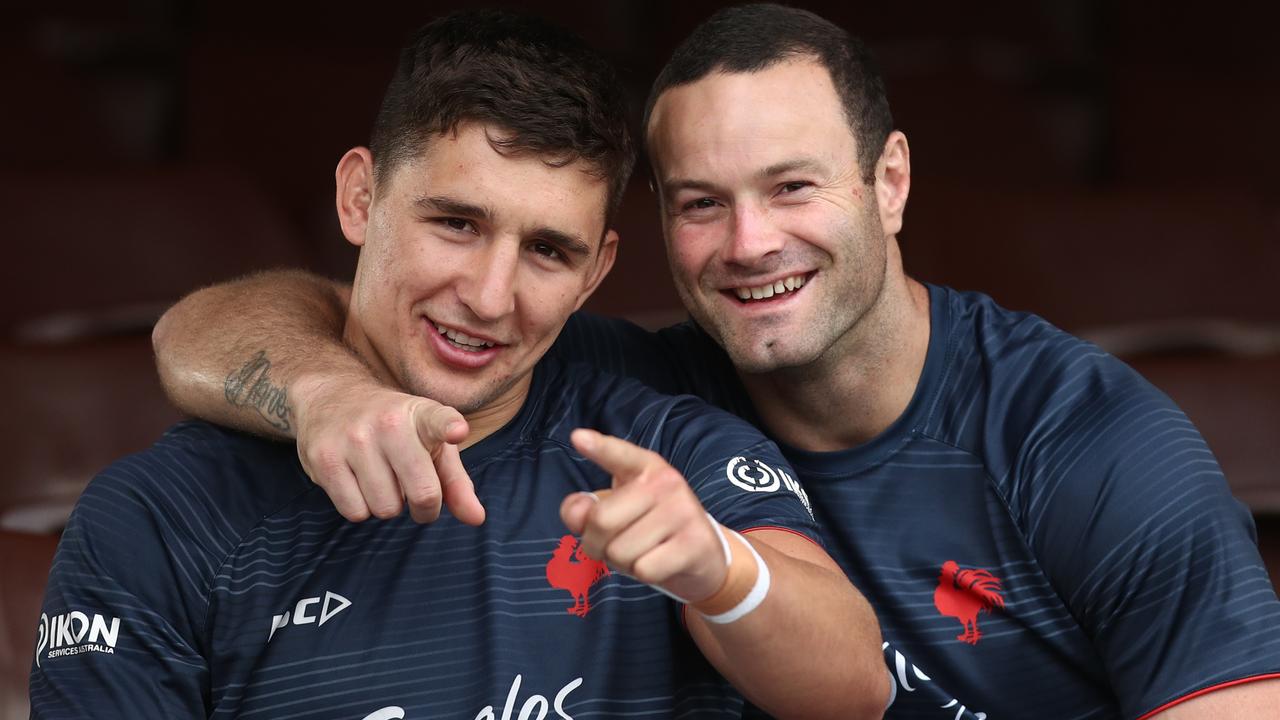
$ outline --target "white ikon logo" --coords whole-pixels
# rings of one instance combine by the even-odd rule
[[[731,483],[740,488],[749,492],[774,492],[783,487],[795,494],[812,518],[813,514],[809,499],[801,485],[784,470],[773,467],[757,459],[749,459],[742,457],[733,457],[726,466],[726,474]]]
[[[310,597],[299,600],[291,612],[287,611],[281,614],[273,616],[268,639],[269,643],[276,631],[291,624],[297,626],[315,623],[320,627],[340,612],[344,610],[352,604],[348,599],[336,593],[326,591],[323,597]],[[320,612],[318,616],[314,614],[314,607],[320,605]]]
[[[119,618],[108,618],[96,613],[90,616],[79,610],[50,617],[42,612],[40,617],[35,658],[37,667],[41,667],[41,655],[48,649],[47,658],[51,659],[56,657],[94,652],[113,654],[118,641],[120,625]]]

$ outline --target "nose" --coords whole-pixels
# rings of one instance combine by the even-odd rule
[[[735,205],[731,216],[728,240],[722,254],[722,259],[728,264],[741,266],[745,268],[757,268],[765,259],[781,250],[784,243],[784,236],[772,223],[768,210],[757,203],[743,202]]]
[[[469,267],[464,272],[463,282],[459,283],[458,292],[459,298],[480,320],[495,321],[513,312],[515,305],[515,288],[519,257],[519,242],[509,239],[495,238],[473,257]]]

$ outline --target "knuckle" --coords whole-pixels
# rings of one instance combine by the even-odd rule
[[[399,515],[401,509],[401,505],[399,501],[392,502],[390,501],[374,501],[369,504],[373,516],[384,520],[393,518]]]
[[[374,418],[374,424],[377,429],[382,432],[397,432],[404,427],[405,423],[404,415],[397,409],[393,408],[386,408],[379,411]]]
[[[676,470],[667,464],[653,472],[653,483],[666,490],[674,490],[688,485],[685,478]]]
[[[371,517],[368,507],[363,504],[350,504],[343,508],[339,508],[339,512],[343,517],[349,521],[358,523],[366,520]]]
[[[359,450],[367,450],[373,447],[375,443],[374,438],[374,432],[367,426],[363,424],[356,424],[347,431],[346,436],[347,442],[352,446]]]
[[[329,482],[340,475],[346,464],[344,458],[335,449],[326,447],[320,449],[310,448],[305,452],[306,464],[313,471],[313,479],[319,484],[324,484]]]
[[[441,504],[442,498],[441,490],[438,485],[432,483],[423,485],[416,485],[406,490],[406,496],[410,504],[418,507],[437,506]]]
[[[662,585],[669,579],[669,575],[662,570],[658,561],[647,554],[637,559],[632,563],[630,575],[640,582],[650,585]]]

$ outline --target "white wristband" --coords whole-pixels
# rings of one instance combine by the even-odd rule
[[[736,544],[749,552],[756,566],[756,578],[751,588],[744,598],[729,610],[716,614],[699,613],[709,622],[716,624],[727,624],[737,621],[754,610],[762,603],[768,592],[771,582],[769,568],[752,545],[739,534],[731,530],[726,530],[736,538]],[[730,544],[724,534],[726,529],[716,523],[716,529],[721,535],[721,540],[727,550]]]

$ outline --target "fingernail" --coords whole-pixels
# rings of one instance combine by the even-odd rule
[[[459,420],[455,420],[447,425],[446,430],[446,434],[450,435],[460,430],[463,426],[463,422]]]
[[[574,431],[574,441],[584,449],[589,451],[594,448],[596,441],[596,433],[587,429],[581,428]]]

